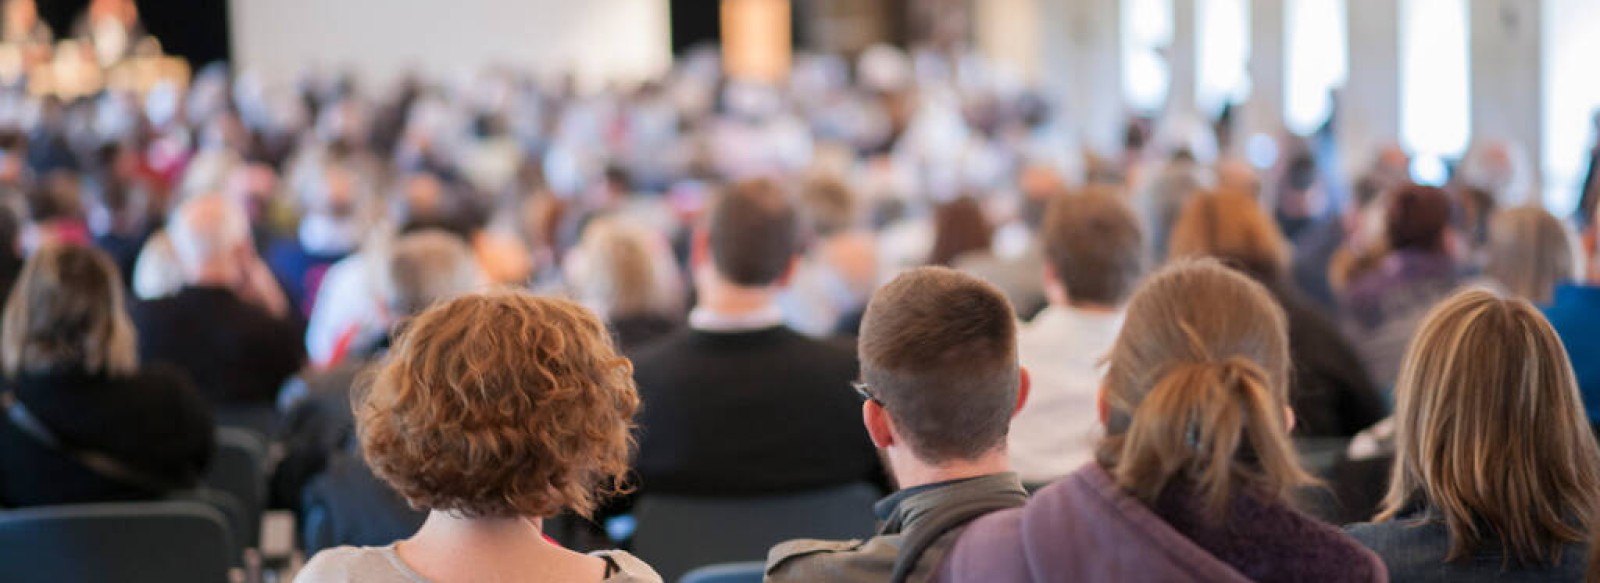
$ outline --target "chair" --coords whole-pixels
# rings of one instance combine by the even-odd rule
[[[4,579],[10,581],[116,581],[124,583],[227,583],[230,579],[232,536],[221,513],[197,502],[162,501],[158,502],[90,504],[33,508],[0,512],[0,565],[4,565]]]
[[[764,579],[766,565],[762,562],[743,562],[708,566],[696,569],[686,574],[680,579],[678,583],[761,583]]]
[[[863,483],[795,494],[745,498],[703,498],[657,495],[643,495],[634,509],[639,524],[632,545],[634,552],[658,571],[666,581],[672,581],[694,568],[714,564],[764,559],[772,546],[783,541],[797,538],[850,539],[870,536],[876,527],[872,507],[878,496],[876,489]]]
[[[208,474],[203,482],[207,487],[233,496],[244,509],[246,520],[242,526],[244,537],[240,542],[246,548],[258,546],[261,515],[264,511],[266,500],[266,478],[265,471],[267,452],[266,439],[250,430],[233,427],[218,427],[216,434],[216,447]]]

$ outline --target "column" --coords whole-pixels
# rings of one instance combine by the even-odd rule
[[[1541,49],[1542,0],[1470,0],[1471,114],[1474,140],[1489,139],[1515,141],[1526,153],[1530,178],[1534,180],[1530,192],[1539,193],[1538,179],[1544,166],[1542,121],[1543,53]]]
[[[1196,94],[1198,55],[1197,13],[1195,0],[1173,0],[1173,26],[1172,43],[1168,50],[1168,58],[1170,81],[1166,114],[1169,119],[1181,119],[1197,115]]]
[[[1366,167],[1378,147],[1398,140],[1400,124],[1400,21],[1399,3],[1395,0],[1347,0],[1349,40],[1349,67],[1348,80],[1338,103],[1338,136],[1345,175],[1350,175]]]
[[[1262,135],[1274,136],[1283,131],[1284,125],[1286,68],[1285,0],[1251,0],[1251,52],[1248,71],[1253,86],[1250,96],[1241,109],[1242,124],[1239,139],[1235,140],[1234,148],[1245,148],[1251,136]],[[1243,153],[1235,150],[1234,155]]]
[[[1121,99],[1122,61],[1120,48],[1121,0],[1038,0],[1036,7],[1040,27],[1041,83],[1057,97],[1057,101],[1082,137],[1085,146],[1102,153],[1120,152],[1122,126],[1126,113]]]

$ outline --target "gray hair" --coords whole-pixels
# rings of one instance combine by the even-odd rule
[[[386,306],[394,317],[408,317],[416,315],[434,304],[474,291],[483,286],[486,280],[471,249],[461,238],[445,232],[429,230],[405,235],[392,243],[383,269],[382,292]]]

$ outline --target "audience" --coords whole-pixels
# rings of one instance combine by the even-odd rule
[[[616,488],[627,469],[630,420],[640,401],[629,378],[629,362],[615,352],[602,322],[575,303],[508,292],[461,297],[424,312],[400,336],[391,355],[360,398],[357,414],[362,451],[378,476],[397,490],[413,507],[430,511],[427,520],[411,538],[383,547],[343,547],[319,553],[296,578],[302,583],[345,581],[553,581],[660,582],[660,578],[645,564],[620,550],[585,555],[559,547],[541,535],[542,521],[568,509],[587,515],[597,504],[597,492]]]
[[[1352,527],[1349,533],[1382,556],[1392,577],[1399,581],[1578,580],[1584,571],[1596,508],[1600,508],[1600,451],[1585,421],[1574,377],[1558,338],[1540,314],[1526,300],[1501,298],[1477,289],[1452,296],[1429,313],[1406,355],[1397,389],[1396,436],[1397,452],[1393,475],[1383,507],[1373,523]]]
[[[189,200],[176,210],[166,232],[185,285],[175,295],[136,304],[132,312],[139,334],[141,360],[145,362],[166,362],[186,371],[221,414],[233,409],[274,406],[281,385],[302,366],[305,360],[300,328],[292,319],[287,301],[251,247],[249,224],[242,208],[218,196],[208,195]]]
[[[1551,303],[1544,308],[1545,315],[1560,338],[1569,357],[1590,423],[1600,436],[1600,221],[1591,220],[1585,228],[1582,244],[1585,259],[1578,280],[1558,284],[1553,292]]]
[[[1560,285],[1572,281],[1577,275],[1578,254],[1569,232],[1559,219],[1542,208],[1524,206],[1499,211],[1490,217],[1484,274],[1490,282],[1512,296],[1521,298],[1535,305],[1547,305],[1553,300],[1554,290]]]
[[[860,422],[860,410],[848,388],[858,371],[850,348],[805,337],[786,327],[777,299],[795,265],[799,223],[796,209],[776,183],[756,181],[735,184],[716,201],[694,236],[691,263],[698,301],[688,320],[690,326],[634,353],[635,375],[643,401],[649,404],[641,413],[635,468],[642,492],[694,496],[744,496],[798,492],[860,481],[881,481],[880,463]]]
[[[788,324],[796,330],[815,337],[824,337],[836,334],[854,335],[867,300],[878,283],[879,268],[874,234],[866,229],[857,194],[841,180],[827,178],[813,178],[802,187],[801,202],[812,239],[810,247],[796,270],[789,287],[780,298]]]
[[[1015,474],[1007,470],[1006,437],[1010,420],[1028,398],[1028,375],[1017,363],[1016,324],[1010,303],[996,288],[973,277],[943,268],[925,267],[902,274],[875,293],[863,319],[860,339],[862,418],[873,443],[883,451],[900,490],[873,507],[881,525],[876,535],[866,541],[789,541],[773,548],[768,559],[767,582],[854,581],[930,581],[963,526],[985,513],[1023,505],[1027,496]]]
[[[124,310],[122,281],[111,259],[102,252],[81,246],[51,244],[42,248],[31,257],[5,307],[0,340],[0,359],[5,375],[5,391],[0,397],[7,413],[0,421],[0,507],[9,507],[151,499],[196,486],[213,452],[213,418],[206,403],[182,373],[159,366],[139,366],[136,333]]]
[[[601,217],[592,221],[585,227],[577,247],[569,251],[563,266],[566,278],[576,299],[606,320],[624,351],[638,348],[673,331],[681,325],[684,311],[684,293],[682,281],[673,265],[667,242],[646,227],[618,217]]]
[[[1289,390],[1289,401],[1296,414],[1295,436],[1305,437],[1350,437],[1384,418],[1388,412],[1381,396],[1364,371],[1361,360],[1337,327],[1294,287],[1289,275],[1290,249],[1274,222],[1252,196],[1240,192],[1220,191],[1195,194],[1190,200],[1175,223],[1168,250],[1171,258],[1215,257],[1265,286],[1287,315],[1292,369]]]
[[[1286,317],[1268,292],[1258,284],[1214,262],[1178,262],[1148,279],[1129,301],[1125,324],[1112,349],[1099,407],[1107,431],[1094,462],[1037,493],[1024,508],[993,513],[967,527],[942,569],[942,581],[1111,581],[1134,580],[1265,581],[1382,581],[1385,573],[1381,560],[1335,529],[1293,510],[1287,498],[1294,488],[1314,481],[1300,466],[1287,434],[1294,418],[1287,401],[1290,361]]]
[[[1096,399],[1104,372],[1102,364],[1123,323],[1123,305],[1141,275],[1144,255],[1143,235],[1137,218],[1115,192],[1091,189],[1083,193],[1055,197],[1046,211],[1040,242],[1046,259],[1043,278],[1050,304],[1019,332],[1019,357],[1033,379],[1029,401],[1012,422],[1009,445],[1012,467],[1027,485],[1041,485],[1067,475],[1093,459],[1095,443],[1104,432],[1097,414]]]
[[[1450,252],[1449,223],[1453,206],[1448,194],[1436,188],[1410,185],[1394,193],[1389,201],[1384,221],[1387,252],[1371,270],[1352,279],[1340,298],[1346,327],[1370,375],[1383,387],[1392,386],[1398,376],[1400,359],[1421,318],[1434,303],[1455,289],[1460,281],[1458,267]]]

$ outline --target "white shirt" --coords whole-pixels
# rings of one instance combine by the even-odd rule
[[[1096,442],[1104,433],[1096,404],[1098,391],[1105,371],[1102,361],[1109,351],[1123,323],[1123,313],[1092,313],[1052,304],[1019,332],[1019,360],[1029,372],[1031,387],[1027,402],[1012,422],[1008,446],[1013,469],[1024,483],[1034,484],[1050,482],[1074,471],[1092,459]]]
[[[734,333],[761,330],[784,325],[785,316],[778,304],[774,303],[754,311],[736,316],[725,315],[702,307],[695,307],[688,316],[689,327],[703,332],[726,333]]]

